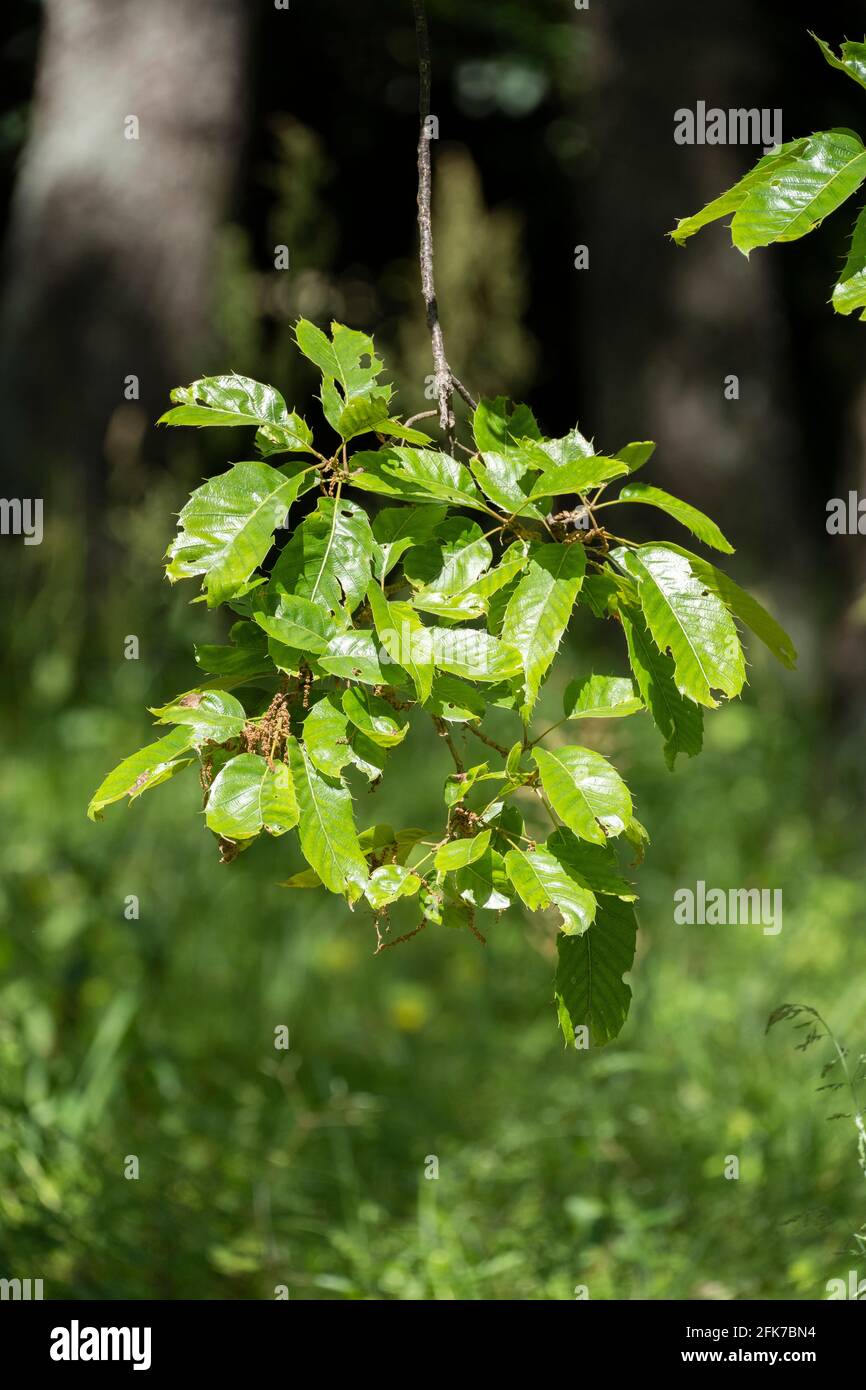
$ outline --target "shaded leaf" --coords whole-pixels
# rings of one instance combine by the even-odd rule
[[[421,508],[404,506],[384,509],[377,514],[372,523],[372,533],[377,546],[377,559],[374,566],[376,579],[382,580],[410,547],[420,545],[434,534],[447,515],[447,507],[443,505],[429,505]]]
[[[665,740],[664,754],[669,769],[673,770],[677,753],[681,752],[693,757],[701,751],[703,734],[703,715],[701,707],[681,693],[676,684],[672,657],[660,652],[652,639],[641,611],[624,605],[621,609],[621,621],[626,638],[630,662],[640,692],[654,722]]]
[[[566,1043],[574,1045],[576,1028],[587,1027],[591,1046],[604,1046],[619,1034],[627,1017],[631,1000],[631,989],[623,980],[624,974],[632,968],[636,939],[636,922],[633,909],[615,898],[600,898],[596,920],[583,935],[560,935],[558,939],[559,954],[554,986],[560,1024]]]
[[[456,877],[457,890],[461,899],[479,910],[501,912],[508,908],[511,902],[510,886],[506,873],[502,855],[488,847],[484,853],[459,870]]]

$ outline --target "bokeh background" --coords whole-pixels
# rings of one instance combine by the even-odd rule
[[[9,0],[4,7],[0,195],[7,225],[0,320],[2,495],[45,498],[44,544],[3,537],[0,725],[0,1276],[43,1278],[49,1298],[270,1298],[279,1283],[301,1298],[568,1299],[584,1284],[593,1298],[824,1298],[826,1281],[858,1267],[851,1235],[866,1219],[866,1189],[841,1096],[818,1089],[824,1045],[800,1055],[790,1028],[764,1033],[769,1011],[789,999],[819,1006],[855,1057],[866,1049],[863,839],[864,540],[826,535],[825,502],[865,483],[866,328],[827,307],[857,201],[806,241],[741,258],[718,226],[678,251],[664,233],[752,165],[753,149],[675,145],[673,111],[683,105],[782,107],[785,139],[834,124],[866,131],[865,93],[823,63],[806,30],[835,42],[863,31],[859,5],[606,1],[579,13],[568,0],[429,0],[434,60],[436,254],[442,314],[451,364],[474,391],[530,398],[550,435],[579,424],[606,449],[649,436],[659,441],[653,480],[711,512],[738,546],[729,568],[780,613],[802,650],[797,673],[780,672],[753,643],[747,697],[709,719],[704,756],[667,774],[656,733],[639,717],[592,735],[625,772],[654,841],[640,875],[641,925],[631,1016],[619,1042],[594,1056],[563,1051],[551,1003],[551,924],[509,913],[479,943],[435,930],[374,960],[369,922],[314,894],[288,894],[280,840],[220,867],[190,778],[90,825],[84,805],[105,770],[149,737],[146,709],[195,683],[191,642],[221,640],[217,619],[162,579],[161,558],[187,490],[240,454],[234,434],[155,431],[170,386],[226,368],[274,382],[312,420],[312,381],[289,347],[296,315],[373,330],[408,414],[423,408],[429,361],[414,258],[416,73],[410,0],[293,0],[285,12],[264,0]],[[695,883],[784,889],[784,931],[674,926],[672,892]],[[442,764],[420,732],[363,818],[424,822],[440,812]],[[590,619],[575,625],[560,679],[623,662]],[[274,1026],[291,1028],[291,1051],[274,1051]],[[274,270],[274,246],[289,247],[291,269]],[[726,1155],[740,1157],[740,1180],[724,1180]],[[589,246],[589,270],[574,270],[575,245]],[[139,141],[122,138],[127,115],[140,118]],[[740,376],[740,400],[722,394],[729,372]],[[128,634],[139,636],[140,659],[123,659]],[[124,399],[127,375],[140,378],[140,400]],[[124,919],[128,895],[140,897],[140,919]],[[439,1180],[424,1179],[426,1156],[439,1157]],[[138,1181],[122,1176],[130,1154],[141,1161]]]

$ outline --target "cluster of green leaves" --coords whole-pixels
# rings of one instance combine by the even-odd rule
[[[200,575],[207,606],[225,605],[235,614],[229,644],[197,647],[202,682],[151,713],[172,730],[119,764],[95,791],[88,814],[141,794],[196,762],[201,767],[205,819],[229,860],[261,835],[296,831],[307,869],[286,880],[289,888],[323,888],[372,909],[379,946],[390,945],[388,911],[401,898],[417,908],[418,925],[472,930],[519,901],[532,911],[553,909],[559,924],[555,994],[564,1036],[604,1045],[622,1028],[632,995],[625,981],[635,950],[634,888],[622,859],[641,857],[648,835],[634,814],[631,792],[611,762],[562,728],[647,712],[661,733],[668,765],[701,749],[703,710],[740,693],[746,676],[737,619],[789,667],[796,658],[790,640],[766,610],[713,564],[678,545],[627,541],[606,531],[606,507],[636,504],[660,509],[717,552],[733,550],[715,523],[692,506],[634,478],[655,448],[644,441],[601,455],[576,428],[563,438],[545,438],[528,406],[482,400],[472,415],[473,442],[459,459],[395,417],[371,337],[334,323],[330,337],[305,320],[297,325],[297,347],[319,368],[324,416],[338,438],[330,452],[319,452],[309,427],[271,387],[237,376],[204,379],[176,392],[162,423],[180,426],[252,426],[261,459],[239,462],[195,490],[182,510],[166,568],[171,581]],[[416,718],[431,717],[455,764],[444,780],[444,824],[437,830],[356,824],[350,776],[375,785]],[[622,627],[623,673],[582,673],[566,687],[562,720],[540,736],[531,731],[536,703],[575,609]],[[481,728],[489,710],[513,712],[516,741],[506,747]],[[358,434],[376,435],[378,447],[348,452]],[[313,489],[297,523],[288,528],[287,515]],[[552,823],[545,840],[530,832],[542,815]],[[277,549],[274,533],[286,526],[290,534]],[[611,483],[621,484],[617,497],[602,499]]]
[[[706,224],[733,213],[730,229],[733,245],[748,257],[751,250],[774,243],[793,241],[809,233],[858,190],[866,178],[866,147],[858,133],[841,127],[784,143],[763,156],[749,173],[695,215],[679,220],[671,238],[680,245]],[[853,225],[848,256],[832,292],[832,307],[845,316],[859,310],[861,320],[866,319],[866,205],[862,206]],[[813,35],[826,61],[866,89],[866,42],[844,41],[837,57],[827,43]]]

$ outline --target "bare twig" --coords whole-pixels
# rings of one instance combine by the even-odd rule
[[[464,770],[464,765],[459,753],[455,745],[445,722],[441,717],[433,715],[432,717],[434,725],[439,736],[444,739],[451,753],[457,772],[462,773]]]
[[[470,722],[466,722],[465,729],[501,755],[507,757],[510,750],[503,745],[497,742],[476,727]]]
[[[383,951],[404,943],[425,929],[428,924],[428,918],[423,918],[419,925],[412,930],[398,937],[391,940],[385,940],[380,937],[374,955],[377,955]]]
[[[419,107],[420,125],[418,147],[418,219],[421,280],[428,327],[430,332],[438,401],[440,426],[453,447],[455,424],[452,402],[454,389],[474,409],[476,404],[466,387],[456,378],[449,365],[446,354],[436,295],[433,264],[431,134],[429,127],[431,92],[431,61],[427,20],[424,0],[413,0],[419,71]]]

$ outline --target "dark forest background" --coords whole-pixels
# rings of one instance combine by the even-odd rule
[[[231,440],[154,429],[172,386],[227,368],[271,382],[313,420],[312,382],[290,346],[294,319],[339,320],[375,334],[407,415],[423,408],[430,363],[415,253],[416,54],[410,0],[293,0],[286,11],[265,0],[8,0],[3,10],[0,202],[6,229],[0,291],[0,442],[3,495],[45,498],[45,543],[2,538],[3,755],[0,908],[0,1275],[45,1276],[53,1296],[269,1297],[278,1282],[300,1297],[565,1297],[589,1281],[593,1297],[817,1297],[853,1258],[846,1243],[863,1219],[863,1184],[844,1125],[826,1125],[812,1064],[762,1028],[772,1007],[805,992],[862,1051],[864,584],[863,538],[827,536],[826,501],[866,485],[866,327],[828,308],[858,198],[807,239],[742,259],[720,224],[678,250],[665,233],[752,166],[754,148],[675,145],[677,107],[782,107],[785,139],[837,124],[866,132],[865,93],[822,61],[808,29],[834,43],[862,34],[863,8],[846,4],[590,0],[432,0],[435,261],[448,357],[472,392],[528,398],[551,436],[579,424],[607,450],[634,438],[658,441],[653,480],[714,515],[738,548],[729,569],[777,610],[802,650],[797,676],[777,675],[754,649],[749,698],[721,714],[702,761],[668,776],[650,736],[621,744],[653,844],[645,872],[635,1007],[621,1045],[576,1066],[554,1039],[548,936],[507,918],[485,954],[448,940],[370,960],[369,941],[330,904],[286,902],[277,858],[220,869],[182,789],[93,828],[82,819],[88,792],[125,751],[147,741],[144,708],[191,684],[190,640],[217,640],[209,617],[164,584],[159,563],[188,488],[224,466]],[[670,892],[694,879],[785,888],[787,925],[779,939],[673,929]],[[415,823],[441,797],[435,770],[415,764],[403,787]],[[299,1041],[278,1064],[269,1040],[282,1021]],[[743,1182],[720,1178],[729,1152],[743,1153]],[[142,1155],[141,1182],[122,1179],[126,1154]],[[427,1154],[441,1155],[442,1180],[423,1180]],[[141,921],[123,919],[127,894],[141,895]],[[569,653],[575,669],[591,669],[579,635]],[[122,659],[128,633],[140,636],[141,660]],[[728,374],[739,376],[740,400],[724,399]],[[289,248],[290,270],[273,268],[277,245]],[[137,142],[122,135],[127,115],[141,122]],[[579,244],[589,247],[589,270],[573,268]]]

